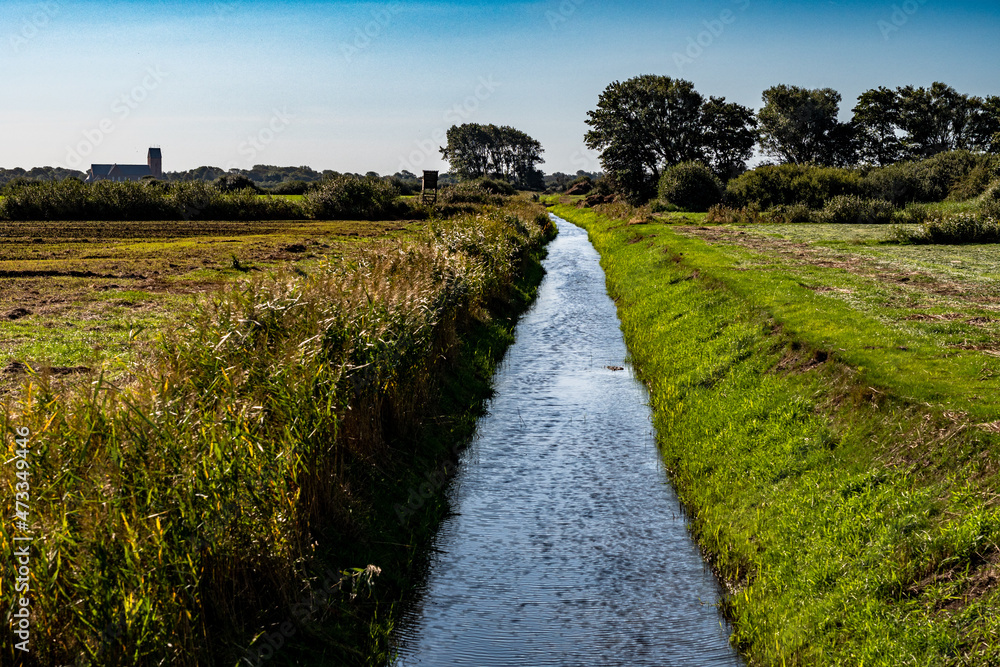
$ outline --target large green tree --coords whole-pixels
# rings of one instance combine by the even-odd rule
[[[778,85],[763,92],[764,107],[758,112],[761,134],[761,147],[765,153],[786,163],[830,165],[844,165],[854,162],[854,150],[853,133],[850,126],[840,122],[838,118],[841,94],[829,88],[811,90],[796,86]]]
[[[544,161],[541,155],[544,151],[540,143],[525,133],[512,127],[469,123],[453,126],[447,133],[447,146],[441,149],[442,156],[449,164],[452,171],[462,179],[469,179],[487,176],[501,178],[519,187],[529,188],[539,185],[541,175],[536,166]]]
[[[743,107],[725,104],[724,99],[712,99],[708,104],[689,81],[654,75],[642,75],[623,82],[616,81],[609,85],[599,97],[597,108],[589,112],[586,122],[591,128],[584,137],[587,147],[601,152],[601,165],[619,190],[634,200],[647,199],[655,195],[660,176],[665,168],[687,161],[703,161],[724,172],[741,170],[740,158],[746,153],[744,146],[748,140],[752,144],[755,129],[750,122],[740,125]],[[719,174],[728,177],[730,173]]]
[[[935,82],[929,88],[908,86],[891,89],[884,87],[867,91],[861,95],[855,108],[853,124],[857,133],[861,159],[871,164],[884,165],[906,159],[925,159],[941,153],[957,150],[1000,152],[1000,98],[994,97],[981,98],[962,94],[944,83]]]
[[[984,151],[995,154],[1000,153],[1000,97],[990,96],[983,99],[976,134],[977,145]]]
[[[916,159],[928,158],[940,153],[955,150],[976,150],[984,148],[981,126],[983,119],[983,100],[958,93],[955,89],[941,82],[934,82],[930,88],[908,86],[897,89],[898,103],[898,125],[905,135],[902,141],[908,157]]]
[[[857,104],[853,110],[853,125],[858,146],[859,158],[864,162],[878,166],[890,165],[902,159],[904,155],[904,147],[897,134],[899,123],[899,97],[896,91],[885,87],[867,91],[860,96]]]
[[[753,110],[735,103],[726,103],[725,98],[712,97],[702,107],[703,144],[702,148],[703,160],[717,176],[726,181],[737,176],[746,170],[746,163],[753,155],[754,149],[758,141],[758,123]]]

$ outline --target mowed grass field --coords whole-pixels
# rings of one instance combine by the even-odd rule
[[[886,243],[887,227],[875,225],[840,225],[793,224],[734,227],[689,227],[680,232],[724,251],[736,272],[751,274],[762,271],[775,284],[772,308],[787,315],[815,344],[874,374],[900,395],[919,401],[947,402],[950,407],[991,423],[1000,419],[1000,406],[992,379],[1000,372],[1000,261],[997,245],[902,245]],[[791,282],[819,297],[806,305],[789,293],[781,297],[779,285]]]
[[[319,262],[327,262],[360,243],[407,233],[426,223],[389,222],[9,222],[0,227],[0,393],[21,381],[26,366],[39,371],[54,370],[55,375],[74,375],[105,363],[113,374],[116,360],[124,367],[154,343],[156,333],[183,323],[185,310],[200,296],[214,292],[227,283],[291,266],[295,272],[307,273]]]

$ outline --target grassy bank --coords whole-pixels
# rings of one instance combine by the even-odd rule
[[[378,664],[388,653],[393,608],[421,559],[422,547],[443,509],[440,498],[457,445],[468,435],[493,369],[510,338],[512,326],[540,278],[538,259],[553,228],[538,210],[524,203],[452,221],[434,222],[401,238],[386,237],[344,248],[309,267],[266,272],[236,281],[184,313],[175,333],[162,335],[151,352],[112,382],[97,369],[83,382],[57,386],[43,373],[5,403],[2,416],[8,460],[17,458],[16,428],[29,430],[31,566],[31,655],[16,653],[9,632],[0,639],[4,664],[153,665],[317,664]],[[14,517],[18,477],[10,464],[2,472],[4,513]],[[23,530],[7,521],[0,528],[4,552],[10,554]],[[4,585],[14,580],[13,557],[0,564]]]
[[[731,589],[725,608],[735,624],[734,640],[752,664],[935,665],[988,665],[1000,662],[1000,521],[997,454],[1000,449],[1000,363],[997,359],[996,288],[988,279],[962,278],[945,254],[961,252],[969,264],[978,260],[974,245],[919,259],[907,253],[931,252],[925,248],[888,247],[858,239],[832,238],[813,228],[697,227],[606,217],[592,210],[560,204],[553,212],[587,228],[602,258],[634,364],[650,389],[659,441],[674,482],[692,514],[692,530]]]

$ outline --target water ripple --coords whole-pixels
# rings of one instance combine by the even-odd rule
[[[645,390],[625,363],[626,352],[613,302],[608,298],[598,257],[581,229],[557,219],[561,235],[551,244],[537,303],[518,326],[517,337],[496,379],[496,392],[449,495],[456,514],[441,525],[425,586],[401,626],[399,667],[459,665],[491,666],[742,665],[727,641],[729,632],[716,607],[720,590],[688,534],[681,510],[657,455]]]

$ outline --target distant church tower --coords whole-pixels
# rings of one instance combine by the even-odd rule
[[[148,152],[147,161],[152,176],[159,179],[163,177],[162,166],[162,157],[160,148],[154,148],[150,147]]]

